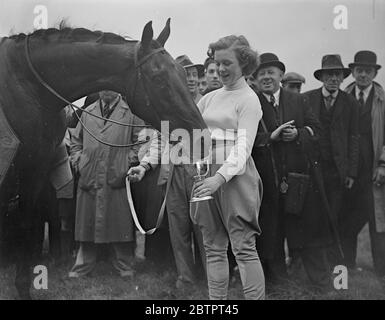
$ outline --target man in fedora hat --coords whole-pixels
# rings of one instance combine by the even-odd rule
[[[344,249],[346,263],[348,267],[355,268],[357,244],[357,237],[363,226],[368,222],[371,241],[371,247],[375,271],[383,278],[385,275],[385,208],[383,204],[385,200],[385,113],[385,93],[381,85],[373,81],[381,67],[377,62],[376,53],[369,51],[360,51],[355,54],[353,63],[349,64],[355,82],[351,83],[345,90],[359,102],[359,119],[360,147],[359,167],[357,180],[352,190],[346,195],[344,211],[347,224],[343,231],[342,241]]]
[[[358,105],[354,98],[340,90],[340,86],[344,79],[350,75],[350,69],[344,67],[339,54],[329,54],[322,57],[322,67],[314,72],[314,77],[324,84],[321,88],[309,91],[303,94],[306,100],[312,108],[315,115],[320,121],[322,130],[319,141],[320,160],[327,199],[329,204],[334,225],[337,227],[339,235],[345,222],[341,220],[341,214],[342,196],[345,189],[351,189],[357,175],[358,155]],[[331,267],[343,263],[336,245],[328,249],[328,256],[330,261]]]
[[[186,75],[187,85],[195,103],[198,103],[202,96],[199,92],[198,88],[198,84],[199,74],[203,74],[204,72],[204,66],[201,64],[194,64],[187,55],[181,55],[175,59],[177,63],[178,63],[185,69]]]
[[[274,53],[265,53],[260,56],[260,65],[254,74],[258,83],[259,97],[263,112],[263,117],[259,127],[252,154],[264,186],[264,194],[259,217],[262,233],[257,239],[257,247],[262,263],[267,281],[272,282],[288,277],[285,263],[284,240],[286,236],[291,251],[295,249],[302,259],[310,280],[319,287],[329,287],[330,283],[328,266],[324,263],[323,248],[325,243],[331,239],[327,220],[321,210],[320,200],[315,191],[309,188],[304,205],[299,208],[297,214],[289,213],[285,205],[288,191],[291,187],[288,183],[288,173],[309,173],[305,150],[310,147],[319,134],[320,125],[300,94],[283,90],[280,86],[285,70],[285,66]]]
[[[306,83],[305,82],[305,78],[301,75],[295,72],[289,72],[284,75],[282,80],[281,82],[284,89],[297,93],[300,93],[301,91],[302,84]]]

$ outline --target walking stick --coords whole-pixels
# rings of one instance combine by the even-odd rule
[[[315,181],[319,190],[322,202],[326,210],[335,240],[336,240],[339,252],[342,258],[343,259],[344,259],[344,255],[337,227],[331,211],[324,187],[323,180],[320,167],[319,168],[319,163],[320,162],[312,160],[310,156],[309,158],[310,164],[313,171]]]

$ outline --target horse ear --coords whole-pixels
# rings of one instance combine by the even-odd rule
[[[157,39],[158,43],[163,47],[168,38],[170,34],[170,18],[168,18],[166,24],[166,25],[160,34]]]
[[[152,25],[152,21],[149,21],[145,26],[142,35],[141,42],[142,48],[146,51],[150,46],[151,42],[153,38],[153,32]]]

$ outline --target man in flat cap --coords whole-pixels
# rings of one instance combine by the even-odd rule
[[[294,249],[302,259],[308,275],[313,284],[319,287],[330,289],[329,269],[324,259],[324,251],[325,241],[331,241],[330,232],[328,222],[323,213],[319,198],[313,187],[309,187],[300,205],[295,208],[289,208],[292,202],[288,201],[289,192],[292,196],[296,188],[288,177],[294,175],[303,177],[307,174],[306,178],[313,182],[313,177],[308,168],[307,153],[319,134],[320,124],[300,94],[284,90],[279,86],[285,71],[285,66],[274,53],[265,53],[260,56],[260,65],[255,73],[259,91],[258,96],[260,100],[263,112],[263,117],[259,126],[252,154],[264,186],[264,194],[259,217],[262,233],[257,239],[257,248],[264,270],[267,282],[275,282],[288,276],[285,263],[284,242],[286,236],[291,253]]]
[[[203,94],[204,95],[210,92],[220,88],[222,87],[222,84],[220,80],[218,71],[218,67],[215,61],[212,57],[207,57],[204,63],[204,71],[206,76],[207,86],[207,87]]]
[[[295,72],[289,72],[284,75],[282,81],[281,81],[283,89],[297,93],[300,93],[301,91],[302,84],[306,83],[305,82],[305,78],[301,75]]]
[[[359,117],[360,151],[358,175],[354,186],[345,199],[345,217],[347,224],[343,231],[342,241],[344,249],[346,265],[355,269],[357,245],[357,237],[363,226],[369,221],[369,229],[374,267],[379,276],[385,277],[385,156],[385,94],[381,85],[373,81],[381,67],[377,62],[376,53],[369,51],[360,51],[355,54],[353,63],[349,64],[355,82],[351,83],[346,89],[359,103]]]
[[[359,137],[358,128],[358,104],[354,98],[340,89],[340,86],[344,79],[350,75],[350,69],[344,67],[340,56],[336,54],[329,54],[322,57],[322,67],[314,72],[314,77],[323,83],[323,87],[303,93],[305,98],[312,108],[314,113],[319,120],[322,128],[321,135],[319,140],[320,160],[325,188],[327,198],[336,231],[340,236],[344,222],[341,218],[341,214],[342,198],[344,190],[352,188],[355,179],[357,175],[358,157],[358,141]],[[331,269],[336,265],[343,264],[341,253],[336,244],[327,251]]]

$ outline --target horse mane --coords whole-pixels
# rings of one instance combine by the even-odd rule
[[[88,42],[92,41],[100,43],[109,44],[121,44],[132,40],[128,40],[124,37],[110,32],[94,31],[89,30],[85,28],[73,28],[66,26],[66,24],[61,22],[59,30],[56,28],[40,29],[28,34],[29,37],[34,38],[38,38],[49,41],[52,40],[63,42]],[[21,34],[11,35],[11,36],[2,38],[2,42],[3,40],[8,39],[18,42],[24,41],[27,35],[24,33],[19,33]]]

